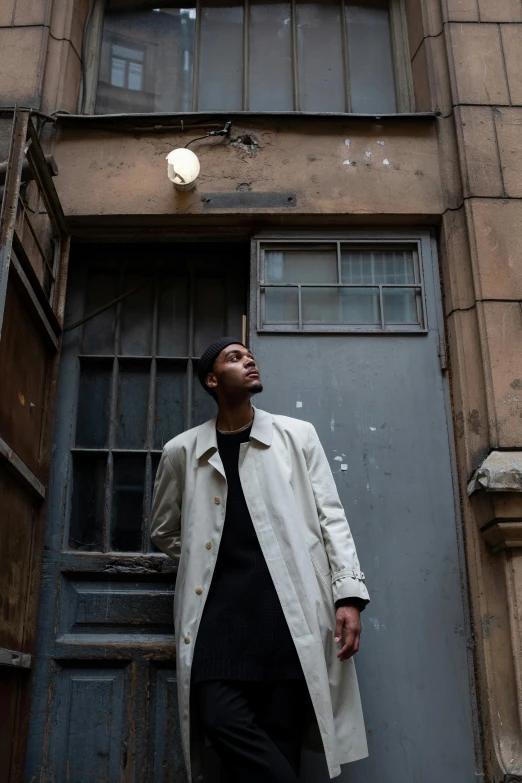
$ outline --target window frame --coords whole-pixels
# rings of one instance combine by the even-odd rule
[[[322,333],[390,335],[427,335],[429,331],[424,259],[431,251],[429,236],[423,233],[370,231],[371,232],[356,232],[262,233],[253,238],[251,248],[251,276],[256,285],[251,287],[251,297],[250,306],[253,311],[254,328],[258,334],[278,333],[287,334],[299,334]],[[299,306],[300,316],[298,323],[265,323],[263,319],[264,314],[263,289],[271,286],[264,281],[265,265],[264,251],[268,246],[273,249],[292,248],[292,246],[316,245],[323,244],[332,246],[336,244],[338,254],[341,245],[382,249],[402,250],[406,247],[411,248],[416,254],[414,265],[416,280],[414,284],[402,284],[397,288],[416,288],[419,292],[416,301],[420,318],[418,324],[388,323],[384,321],[382,289],[393,286],[374,284],[369,287],[379,288],[381,305],[381,324],[303,323]],[[303,287],[323,287],[330,288],[351,286],[330,284],[319,285],[305,283]],[[288,288],[296,288],[299,284],[289,284]],[[353,288],[368,287],[354,284]]]
[[[404,0],[389,0],[390,32],[397,111],[396,115],[415,112],[415,103]],[[94,0],[91,14],[85,32],[84,57],[84,80],[81,86],[78,104],[78,114],[94,115],[97,90],[103,31],[104,16],[107,0]],[[243,68],[243,108],[228,113],[269,114],[302,114],[299,105],[298,76],[297,71],[296,0],[291,0],[292,10],[292,33],[294,109],[287,112],[271,111],[267,112],[251,111],[247,108],[248,104],[248,67]],[[345,71],[345,111],[340,113],[350,115],[357,114],[350,110],[350,95],[346,28],[343,24],[343,47]],[[199,87],[198,70],[195,63],[194,71],[192,105],[191,114],[211,114],[215,112],[204,112],[198,109],[197,100]],[[245,9],[244,16],[244,48],[243,55],[244,63],[248,63],[248,48],[249,0],[243,0]],[[196,0],[196,34],[194,60],[198,63],[201,14],[201,0]],[[345,0],[340,0],[341,12],[344,16]],[[185,112],[173,111],[158,114],[181,114]],[[324,114],[324,112],[306,112],[306,114]]]

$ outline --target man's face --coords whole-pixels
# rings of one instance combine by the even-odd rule
[[[216,359],[212,370],[207,376],[206,381],[208,386],[221,396],[228,397],[240,397],[246,394],[251,396],[262,391],[263,387],[261,383],[259,370],[252,354],[248,349],[239,344],[231,344],[221,351]]]

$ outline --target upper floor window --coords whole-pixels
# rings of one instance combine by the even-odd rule
[[[104,17],[95,108],[95,113],[203,111],[345,112],[383,114],[410,109],[402,100],[401,71],[407,59],[399,50],[404,37],[398,34],[401,23],[401,0],[333,0],[280,2],[276,0],[200,0],[152,7],[158,0],[109,0]]]

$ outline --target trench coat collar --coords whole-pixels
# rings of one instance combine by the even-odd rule
[[[255,414],[249,439],[253,439],[269,447],[272,441],[273,421],[272,414],[262,410],[255,408]],[[196,453],[197,460],[210,449],[217,450],[217,442],[216,429],[217,415],[198,427]]]

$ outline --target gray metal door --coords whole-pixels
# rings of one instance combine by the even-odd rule
[[[453,460],[448,384],[441,360],[442,328],[438,274],[434,249],[427,235],[372,233],[339,237],[295,238],[294,242],[269,237],[253,243],[251,302],[251,346],[261,368],[265,390],[255,402],[262,409],[311,421],[317,427],[353,531],[372,601],[363,614],[362,646],[357,662],[370,754],[369,758],[346,767],[340,780],[361,783],[473,783],[475,776],[472,667],[469,650],[458,521],[452,480]],[[307,783],[328,780],[319,756],[308,753],[302,778]]]
[[[162,447],[170,437],[213,416],[215,404],[195,380],[197,358],[212,339],[226,332],[241,334],[246,303],[247,249],[238,245],[86,246],[75,251],[71,263],[64,337],[44,561],[30,735],[25,777],[26,783],[180,783],[185,779],[179,738],[172,608],[176,566],[152,546],[149,534],[151,490]]]

